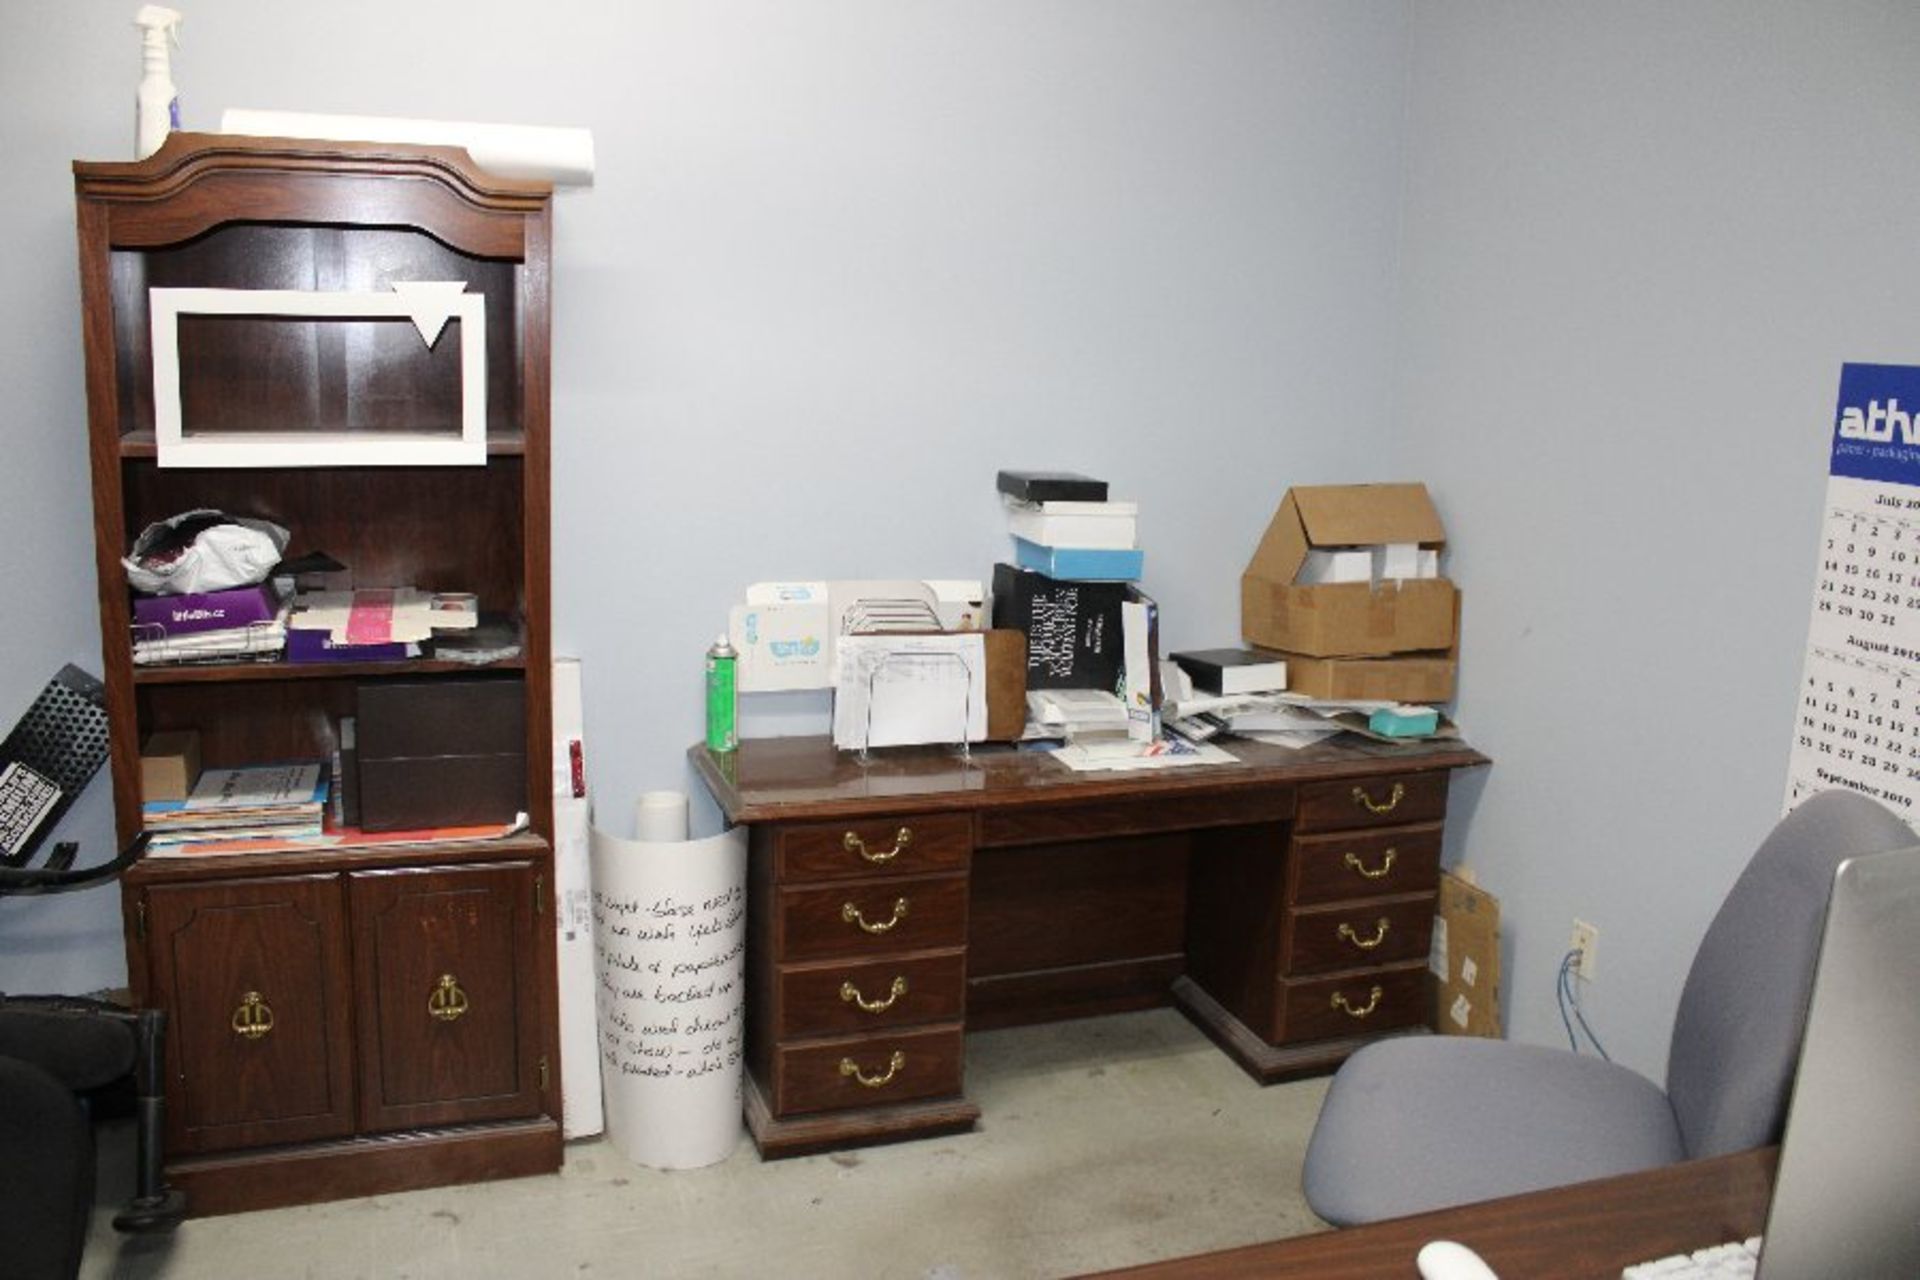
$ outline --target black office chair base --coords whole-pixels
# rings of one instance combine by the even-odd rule
[[[172,1231],[184,1219],[186,1203],[184,1193],[168,1187],[157,1195],[136,1197],[112,1219],[112,1225],[119,1232],[131,1234],[154,1234]]]

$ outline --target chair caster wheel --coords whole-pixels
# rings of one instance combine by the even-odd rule
[[[120,1232],[134,1234],[147,1234],[171,1231],[181,1222],[185,1213],[185,1198],[182,1192],[169,1188],[156,1195],[136,1198],[111,1220],[113,1227]]]

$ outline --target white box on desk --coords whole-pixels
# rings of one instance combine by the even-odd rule
[[[827,688],[831,681],[831,621],[827,583],[763,583],[748,587],[747,604],[734,606],[729,613],[729,639],[738,652],[737,687],[744,693]]]

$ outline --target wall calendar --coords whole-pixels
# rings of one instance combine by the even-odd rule
[[[1825,515],[1784,805],[1789,811],[1810,794],[1838,786],[1867,794],[1912,822],[1920,818],[1920,367],[1850,364],[1843,366],[1834,425]]]

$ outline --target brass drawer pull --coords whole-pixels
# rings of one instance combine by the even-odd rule
[[[1362,1019],[1372,1014],[1378,1007],[1383,997],[1383,987],[1374,984],[1371,989],[1369,1002],[1363,1007],[1356,1007],[1349,1003],[1344,993],[1336,991],[1331,996],[1330,1007],[1344,1011],[1352,1018]]]
[[[864,997],[853,981],[843,981],[840,990],[840,997],[843,1002],[854,1004],[867,1013],[879,1013],[890,1009],[908,990],[908,982],[904,976],[896,976],[892,981],[888,995],[881,999],[870,1000]]]
[[[897,899],[894,904],[892,918],[884,922],[869,922],[857,906],[852,902],[845,902],[840,913],[843,921],[857,925],[862,931],[872,935],[884,934],[892,929],[907,916],[909,909],[909,900],[904,896]]]
[[[1349,923],[1343,922],[1336,929],[1337,936],[1364,951],[1370,951],[1381,945],[1389,932],[1390,920],[1383,916],[1376,921],[1376,930],[1372,938],[1362,938]]]
[[[230,1020],[232,1031],[249,1040],[257,1040],[266,1035],[274,1028],[274,1016],[271,1007],[265,1003],[259,992],[249,991],[243,997],[242,1003],[236,1008]]]
[[[1394,783],[1386,802],[1375,802],[1363,787],[1357,785],[1352,788],[1351,795],[1355,804],[1365,808],[1370,813],[1376,815],[1385,815],[1393,812],[1405,797],[1405,789],[1402,783]]]
[[[1397,849],[1389,847],[1384,853],[1383,860],[1378,868],[1368,868],[1356,853],[1349,851],[1344,854],[1343,861],[1346,866],[1368,880],[1379,880],[1390,874],[1397,856]]]
[[[903,826],[897,830],[893,847],[885,850],[869,850],[861,837],[853,831],[845,832],[842,846],[849,852],[855,853],[869,863],[882,864],[892,861],[908,846],[912,838],[911,827]]]
[[[443,974],[427,999],[427,1009],[431,1016],[441,1021],[452,1022],[469,1010],[468,998],[452,974]]]
[[[857,1063],[851,1058],[842,1058],[839,1065],[839,1072],[842,1077],[851,1077],[864,1087],[877,1089],[889,1084],[906,1064],[906,1055],[901,1051],[896,1050],[891,1055],[888,1069],[884,1075],[870,1076],[863,1073]]]

